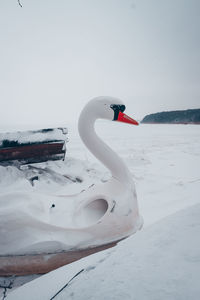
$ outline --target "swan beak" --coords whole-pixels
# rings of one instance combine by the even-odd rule
[[[131,124],[135,125],[139,125],[139,123],[135,120],[125,114],[121,112],[120,111],[117,119],[117,121]]]

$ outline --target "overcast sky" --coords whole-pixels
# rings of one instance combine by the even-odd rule
[[[127,114],[138,119],[149,113],[165,110],[200,108],[200,0],[194,0],[53,0],[21,0],[22,8],[18,5],[17,0],[0,0],[0,127],[4,128],[14,124],[51,126],[62,125],[77,119],[81,109],[90,98],[102,95],[107,95],[119,97],[127,104]]]

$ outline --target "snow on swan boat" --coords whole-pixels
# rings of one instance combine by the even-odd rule
[[[0,196],[0,203],[1,207],[0,216],[0,275],[7,275],[14,274],[18,275],[36,273],[44,273],[93,253],[112,246],[118,241],[134,233],[142,227],[143,221],[139,214],[136,194],[132,177],[128,169],[120,157],[97,136],[94,129],[96,119],[103,119],[117,121],[137,125],[139,124],[133,119],[124,114],[125,106],[120,99],[109,97],[98,97],[88,102],[80,114],[78,125],[79,133],[82,140],[86,146],[111,172],[112,176],[109,181],[98,185],[94,185],[82,193],[70,196],[49,195],[36,193],[27,193],[25,198],[21,192],[15,193],[11,192]],[[54,208],[50,207],[54,202]]]

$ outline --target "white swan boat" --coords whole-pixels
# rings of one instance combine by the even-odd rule
[[[94,129],[94,124],[97,119],[104,119],[112,121],[118,121],[138,125],[136,121],[124,114],[125,106],[121,100],[110,97],[98,97],[88,102],[82,111],[79,118],[78,127],[80,136],[85,145],[94,155],[100,161],[110,170],[112,177],[106,182],[98,185],[94,185],[84,192],[75,195],[69,196],[42,195],[34,193],[33,195],[29,193],[25,199],[21,197],[21,192],[0,196],[0,203],[1,207],[0,218],[0,275],[40,273],[44,273],[70,262],[100,250],[105,249],[116,244],[116,242],[129,236],[142,227],[143,221],[139,213],[137,200],[134,183],[131,175],[127,167],[119,156],[98,137]],[[51,203],[54,203],[54,207],[50,209]],[[14,205],[14,209],[10,208]]]

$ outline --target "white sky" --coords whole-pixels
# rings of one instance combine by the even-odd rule
[[[165,110],[195,108],[200,108],[200,0],[194,0],[53,0],[21,0],[23,8],[18,5],[17,0],[0,0],[0,128],[4,128],[19,124],[52,126],[65,125],[69,122],[76,120],[84,104],[93,97],[103,95],[115,96],[121,98],[126,104],[127,108],[126,113],[138,119],[149,113]]]

